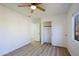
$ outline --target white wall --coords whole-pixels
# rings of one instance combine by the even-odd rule
[[[31,42],[31,35],[30,31],[31,27],[30,29],[31,25],[31,22],[29,18],[14,11],[9,9],[2,6],[0,6],[0,55],[3,55],[18,48],[22,46]]]
[[[66,40],[67,40],[66,36],[67,32],[66,33],[67,27],[66,25],[67,19],[65,14],[61,15],[55,16],[52,18],[52,44],[56,46],[66,47]]]
[[[52,32],[52,45],[57,46],[66,47],[66,41],[67,39],[65,35],[67,34],[67,30],[66,32],[67,28],[66,23],[67,22],[66,18],[66,14],[62,14],[58,15],[53,16],[53,14],[51,17],[47,18],[42,18],[42,22],[47,21],[51,21],[52,23],[52,30],[51,28]],[[41,40],[43,44],[43,34],[42,36],[42,40]],[[43,33],[43,27],[42,28],[42,35]],[[41,25],[43,26],[43,24]]]
[[[71,55],[78,55],[79,57],[79,42],[75,40],[74,39],[74,21],[72,17],[76,14],[75,13],[79,12],[79,4],[73,4],[69,11],[67,15],[68,17],[67,22],[68,26],[67,24],[68,34],[68,38],[67,43],[68,41],[67,46],[67,47]]]

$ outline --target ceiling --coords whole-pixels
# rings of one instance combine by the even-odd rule
[[[52,15],[62,14],[67,13],[72,4],[70,3],[43,3],[42,6],[43,7],[47,10],[45,12],[39,11],[41,10],[36,10],[34,13],[35,16],[42,16],[40,17],[47,15],[51,16]],[[13,10],[27,16],[30,14],[31,9],[27,7],[23,8],[25,7],[18,7],[19,3],[4,3],[0,4],[1,5]]]

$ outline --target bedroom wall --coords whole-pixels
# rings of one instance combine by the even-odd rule
[[[74,21],[73,16],[77,13],[79,13],[79,4],[72,4],[72,6],[69,11],[67,15],[67,19],[68,17],[67,21],[67,25],[68,33],[67,31],[68,35],[67,33],[68,37],[67,40],[68,38],[67,43],[67,47],[71,55],[75,56],[79,56],[79,42],[74,39]]]
[[[67,33],[67,21],[66,14],[59,14],[61,15],[53,16],[52,19],[52,45],[64,47],[66,47],[67,35],[66,37]]]
[[[66,43],[67,37],[66,38],[67,30],[67,22],[66,24],[67,20],[66,14],[58,14],[60,15],[56,14],[58,15],[53,15],[50,17],[46,18],[42,18],[42,22],[41,20],[42,26],[40,27],[42,27],[41,31],[42,30],[41,36],[42,34],[41,38],[42,37],[41,39],[43,40],[41,40],[43,44],[44,39],[43,38],[43,22],[47,21],[51,21],[52,23],[52,30],[51,28],[52,32],[51,36],[52,34],[51,38],[52,40],[51,41],[52,45],[57,46],[66,47]]]
[[[30,43],[31,41],[31,27],[32,23],[29,18],[14,11],[9,9],[2,6],[0,6],[0,55],[3,55],[18,48],[24,46],[26,44]]]

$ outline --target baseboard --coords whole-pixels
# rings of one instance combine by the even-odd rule
[[[20,45],[20,46],[9,51],[2,54],[1,56],[4,56],[9,53],[22,47],[31,43],[31,40],[28,41],[28,42],[22,45]]]

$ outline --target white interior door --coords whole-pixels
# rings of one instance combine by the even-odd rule
[[[32,32],[32,36],[33,40],[38,41],[40,41],[40,25],[41,24],[37,23],[32,25],[32,30],[31,28]]]
[[[43,36],[44,42],[51,43],[51,27],[44,27],[43,32]]]
[[[40,41],[40,26],[41,25],[37,24],[35,26],[35,39],[36,41]]]

